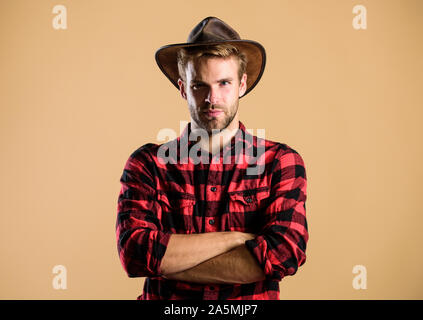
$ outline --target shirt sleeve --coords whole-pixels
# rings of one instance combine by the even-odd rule
[[[170,233],[164,232],[161,222],[161,207],[157,201],[156,190],[152,171],[153,162],[143,146],[132,154],[126,162],[120,181],[121,185],[118,201],[116,228],[117,246],[120,260],[125,270],[129,277],[149,277],[160,276],[161,272],[160,265],[169,241]]]
[[[269,204],[265,210],[265,220],[264,227],[255,239],[246,241],[245,245],[256,258],[264,271],[266,277],[277,280],[281,280],[285,276],[295,274],[299,266],[305,263],[306,257],[305,252],[308,239],[308,233],[305,209],[306,193],[306,175],[304,163],[301,157],[295,150],[287,148],[281,149],[277,152],[272,173],[271,184],[271,195],[269,200]]]

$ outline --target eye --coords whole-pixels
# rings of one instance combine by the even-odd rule
[[[194,84],[191,86],[192,90],[197,90],[203,87],[203,84],[197,83],[198,84]]]
[[[223,81],[221,81],[221,85],[225,86],[230,84],[230,82],[225,80]]]

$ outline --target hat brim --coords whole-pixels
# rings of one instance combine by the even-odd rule
[[[177,63],[177,51],[182,48],[203,46],[226,43],[231,44],[235,46],[247,56],[247,65],[246,69],[247,77],[247,87],[246,91],[242,97],[246,95],[256,86],[263,74],[266,62],[266,53],[264,47],[257,42],[250,40],[227,40],[223,41],[219,41],[200,43],[187,43],[175,44],[164,46],[157,50],[155,57],[156,62],[160,69],[177,89],[179,89],[178,80],[180,78]]]

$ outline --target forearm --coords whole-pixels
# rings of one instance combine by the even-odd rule
[[[188,269],[192,268],[205,261],[231,250],[236,247],[242,244],[247,240],[252,239],[255,235],[238,232],[209,232],[211,233],[193,234],[173,234],[170,238],[167,248],[160,267],[163,275],[171,274],[184,271]]]
[[[222,254],[206,261],[190,269],[185,271],[167,275],[167,279],[190,282],[208,284],[242,284],[260,281],[265,279],[264,273],[253,256],[246,247],[245,245],[241,245],[230,251]]]

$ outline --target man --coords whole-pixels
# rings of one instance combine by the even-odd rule
[[[143,294],[138,299],[279,299],[279,282],[283,277],[294,274],[305,261],[305,252],[308,236],[305,212],[306,190],[306,178],[303,160],[298,153],[286,145],[252,136],[239,120],[239,99],[249,93],[258,82],[264,70],[265,60],[265,49],[255,41],[241,40],[237,32],[216,17],[207,17],[191,31],[187,43],[165,46],[157,51],[156,60],[161,70],[176,87],[188,104],[191,120],[180,137],[163,145],[147,144],[136,150],[128,159],[121,178],[122,188],[119,196],[116,228],[119,254],[123,266],[129,277],[146,277]],[[255,111],[264,110],[264,105]]]

